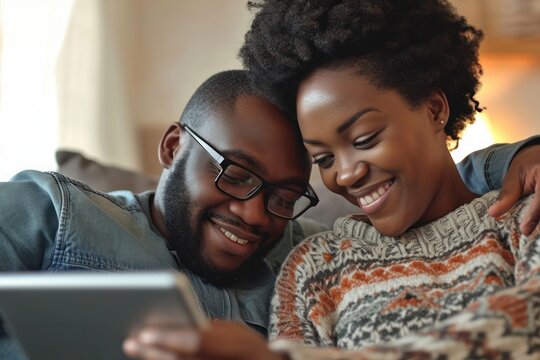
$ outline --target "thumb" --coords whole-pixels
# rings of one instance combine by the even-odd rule
[[[492,204],[488,210],[488,215],[495,217],[499,217],[503,215],[515,205],[520,198],[523,192],[522,186],[519,181],[519,178],[515,178],[513,179],[505,179],[502,185],[498,198],[494,204]]]

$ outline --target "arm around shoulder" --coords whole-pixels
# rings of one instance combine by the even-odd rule
[[[540,145],[540,134],[515,143],[507,144],[495,144],[489,147],[474,152],[470,154],[457,164],[458,169],[463,180],[470,190],[477,194],[484,194],[490,191],[501,188],[505,176],[512,161],[519,151],[534,145]]]
[[[519,199],[526,195],[540,192],[540,136],[535,136],[514,144],[496,145],[472,154],[457,166],[467,186],[474,192],[480,194],[495,189],[501,188],[499,199],[490,207],[489,214],[494,217],[498,217],[510,210]],[[523,234],[529,234],[540,221],[540,197],[537,196],[531,203],[520,224]]]

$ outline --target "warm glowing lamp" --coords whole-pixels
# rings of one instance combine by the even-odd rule
[[[471,125],[467,126],[462,134],[462,138],[459,142],[459,147],[456,149],[451,151],[451,155],[455,162],[459,162],[461,160],[467,155],[474,151],[484,148],[493,144],[494,142],[494,137],[490,127],[488,118],[485,114],[477,113],[475,117],[475,122]]]

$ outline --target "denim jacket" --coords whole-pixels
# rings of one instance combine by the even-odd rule
[[[25,171],[15,176],[10,182],[0,183],[0,271],[59,271],[70,270],[119,271],[164,269],[184,271],[189,277],[203,309],[209,317],[231,320],[241,320],[264,333],[267,329],[269,300],[274,284],[274,271],[278,270],[290,249],[305,237],[324,228],[308,221],[291,221],[278,245],[267,258],[267,262],[272,268],[262,263],[251,281],[236,284],[234,288],[220,288],[205,282],[178,264],[163,238],[151,222],[149,203],[153,192],[138,194],[122,191],[105,194],[93,190],[87,186],[57,173],[43,173],[35,171]],[[515,153],[524,146],[538,142],[539,136],[511,145],[498,145],[476,153],[458,166],[463,177],[474,192],[482,193],[500,186],[501,179]],[[0,358],[14,358],[12,344],[0,336]]]

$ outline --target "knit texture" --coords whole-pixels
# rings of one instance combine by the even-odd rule
[[[289,339],[309,345],[363,351],[357,352],[305,348],[292,343],[273,345],[288,351],[293,359],[314,358],[415,358],[508,358],[523,359],[540,357],[540,311],[540,227],[528,239],[519,232],[519,222],[533,196],[521,200],[504,218],[496,220],[487,215],[487,209],[496,199],[498,192],[491,192],[429,224],[410,230],[398,237],[383,236],[356,215],[337,219],[333,230],[315,235],[303,241],[289,257],[279,277],[272,303],[271,338]]]

